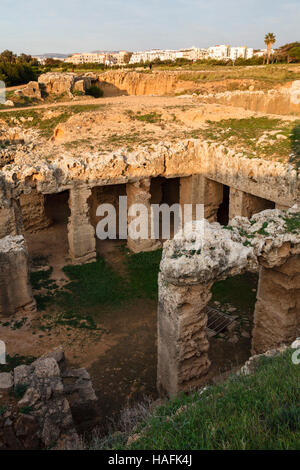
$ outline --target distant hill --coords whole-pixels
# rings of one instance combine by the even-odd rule
[[[56,57],[57,58],[67,58],[70,54],[52,53],[46,53],[44,54],[34,55],[34,57],[45,58],[52,58]]]
[[[105,50],[96,50],[91,52],[94,53],[100,54],[103,53],[108,54],[115,53],[115,54],[120,52],[118,51],[113,51],[109,50],[111,51]]]

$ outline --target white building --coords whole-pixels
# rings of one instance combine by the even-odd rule
[[[261,49],[261,50],[254,52],[253,55],[257,57],[262,57],[267,55],[267,49]],[[271,55],[274,54],[275,50],[274,52],[274,49],[271,49]]]
[[[175,61],[181,58],[194,61],[203,58],[207,56],[207,49],[201,49],[194,47],[190,47],[192,48],[188,48],[177,50],[164,50],[156,49],[145,51],[134,52],[131,57],[130,62],[132,64],[143,63],[148,62],[152,62],[158,59],[162,61]]]
[[[92,53],[76,53],[71,56],[65,59],[65,61],[70,63],[77,64],[92,63],[105,64],[106,54]]]
[[[217,45],[208,48],[208,54],[209,58],[215,59],[218,60],[228,59],[230,56],[230,46],[228,45]]]

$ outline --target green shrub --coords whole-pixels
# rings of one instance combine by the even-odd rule
[[[11,393],[11,395],[18,399],[19,400],[22,398],[27,390],[28,386],[27,384],[20,383],[16,385]]]
[[[27,64],[20,63],[16,63],[0,62],[0,79],[4,81],[7,86],[13,86],[28,83],[29,81],[33,81],[37,79],[37,74],[35,68]]]

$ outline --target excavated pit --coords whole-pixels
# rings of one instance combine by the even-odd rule
[[[223,140],[222,128],[219,141],[205,138],[214,124],[225,119],[261,119],[264,113],[299,114],[298,85],[288,84],[270,92],[244,89],[232,92],[182,80],[176,75],[164,74],[162,81],[158,74],[106,73],[96,78],[109,94],[122,95],[117,100],[105,98],[100,109],[72,115],[53,130],[51,139],[43,140],[36,129],[24,129],[19,121],[17,147],[5,151],[5,163],[0,173],[0,237],[25,235],[32,274],[51,271],[50,279],[35,283],[33,292],[38,302],[38,311],[20,315],[17,310],[0,323],[0,337],[6,339],[9,353],[38,356],[61,343],[72,364],[89,368],[98,398],[98,422],[102,432],[106,432],[110,417],[116,417],[124,406],[134,404],[146,395],[156,399],[157,341],[157,301],[155,292],[161,242],[161,220],[159,241],[143,243],[127,240],[99,240],[94,232],[101,218],[95,214],[99,204],[107,203],[115,205],[118,222],[118,197],[127,195],[130,202],[150,204],[204,204],[204,215],[209,221],[229,225],[235,216],[250,217],[266,209],[287,209],[299,202],[300,178],[287,153],[283,156],[259,154],[260,147],[250,150]],[[288,265],[274,273],[264,266],[257,295],[258,272],[232,273],[229,279],[213,282],[204,296],[212,295],[209,305],[235,317],[226,330],[209,339],[209,359],[212,364],[203,382],[215,382],[250,357],[254,314],[262,312],[267,326],[272,322],[267,313],[263,295],[268,296],[276,284],[283,286],[294,266]],[[194,91],[202,86],[203,96],[179,98],[126,96],[152,94],[175,94],[189,88]],[[190,313],[194,299],[189,299],[194,287],[189,286],[183,306],[184,316]],[[261,136],[276,149],[284,139],[266,132]],[[93,303],[95,279],[106,301]],[[256,327],[255,338],[258,348],[263,348],[266,342]],[[63,302],[60,291],[69,283],[74,300],[63,292]],[[181,285],[169,298],[173,301],[184,290]],[[200,348],[205,356],[205,339],[200,331]],[[294,122],[297,117],[285,116],[283,126]],[[77,293],[84,295],[85,303],[76,305]],[[172,217],[170,240],[175,236]],[[282,288],[288,304],[288,290]],[[60,112],[49,110],[52,118]],[[200,368],[207,365],[205,357]],[[154,273],[150,283],[148,273]],[[128,254],[128,246],[135,256]],[[242,295],[246,303],[239,302]]]

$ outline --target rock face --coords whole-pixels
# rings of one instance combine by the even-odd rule
[[[209,345],[205,330],[207,321],[206,306],[211,296],[210,289],[205,286],[201,289],[196,286],[176,286],[170,283],[161,275],[159,279],[158,333],[158,368],[157,377],[158,389],[161,394],[167,393],[171,396],[176,395],[179,390],[188,391],[201,385],[210,365],[208,354]]]
[[[28,257],[24,237],[20,235],[15,237],[7,236],[0,240],[0,315],[5,316],[13,315],[19,311],[31,311],[35,310],[35,302],[32,295],[31,287],[29,282],[28,263]]]
[[[58,95],[67,94],[71,96],[73,91],[80,91],[84,92],[91,86],[92,82],[90,77],[83,76],[79,76],[74,73],[56,73],[48,72],[50,73],[43,74],[39,76],[38,81],[39,86],[42,91],[43,92],[50,95]]]
[[[74,264],[81,264],[94,261],[96,260],[96,245],[94,229],[91,223],[89,212],[88,200],[91,196],[91,190],[85,187],[76,186],[70,190],[70,197],[69,202],[71,214],[69,219],[68,228],[68,234],[70,253],[71,258]]]
[[[127,183],[127,203],[129,208],[134,204],[141,204],[147,208],[147,214],[145,214],[146,221],[143,225],[147,225],[148,229],[147,235],[143,238],[134,239],[130,233],[130,226],[129,228],[128,243],[128,247],[135,253],[146,251],[152,251],[157,249],[161,247],[160,241],[156,240],[152,240],[150,236],[148,237],[149,234],[151,234],[151,220],[150,201],[151,197],[150,188],[150,178],[140,180],[134,183]],[[129,225],[136,216],[133,217],[129,215]]]
[[[72,88],[74,84],[76,75],[72,73],[67,73],[63,74],[57,73],[47,73],[39,76],[38,81],[39,85],[43,92],[47,94],[60,95],[65,94],[63,93],[71,94]]]
[[[18,201],[9,199],[11,200],[6,201],[3,206],[0,210],[0,239],[5,237],[9,235],[14,236],[19,235],[23,233],[23,226],[21,209]]]
[[[23,96],[34,99],[41,100],[42,98],[41,90],[38,82],[32,81],[25,86],[25,87],[20,90],[16,90],[15,93],[18,96]]]
[[[133,71],[109,71],[102,74],[98,75],[98,79],[99,85],[104,92],[104,95],[119,95],[123,94],[134,95],[163,95],[172,93],[175,91],[178,80],[177,74],[166,72],[155,72],[150,74],[144,73],[140,73]]]
[[[33,191],[28,194],[22,194],[20,198],[20,207],[21,207],[24,230],[31,232],[35,232],[43,229],[49,227],[51,224],[51,220],[45,215],[44,195],[36,192],[37,191]]]
[[[292,165],[262,160],[258,158],[250,159],[236,154],[234,150],[226,150],[222,145],[212,144],[198,140],[190,139],[174,144],[162,143],[155,145],[152,149],[140,147],[130,153],[122,149],[107,154],[96,151],[77,156],[72,155],[66,151],[61,151],[50,162],[38,153],[23,155],[13,164],[7,165],[0,173],[0,179],[3,190],[0,194],[0,208],[11,198],[18,198],[22,192],[28,192],[29,187],[34,188],[39,192],[48,194],[62,191],[70,188],[75,180],[85,182],[88,187],[134,182],[138,179],[160,176],[173,177],[188,177],[192,175],[201,175],[212,182],[213,187],[209,190],[205,189],[205,193],[214,199],[216,194],[221,197],[221,186],[217,189],[216,184],[226,185],[287,207],[299,202],[300,186],[300,175]],[[216,201],[212,201],[211,214],[216,210]]]
[[[270,90],[266,92],[262,91],[237,91],[212,94],[201,97],[203,99],[207,102],[219,103],[221,104],[242,107],[249,110],[272,114],[281,114],[286,115],[294,113],[300,115],[300,80],[297,80],[275,90]]]
[[[295,338],[295,332],[299,332],[300,322],[300,255],[289,258],[283,265],[271,269],[261,267],[258,289],[258,297],[255,309],[254,318],[253,343],[253,353],[260,353],[264,351],[268,348],[280,345],[282,342],[291,341]]]
[[[71,370],[67,369],[63,352],[60,347],[51,353],[41,357],[30,365],[22,365],[15,368],[13,374],[0,374],[0,385],[3,381],[1,376],[5,375],[10,376],[10,388],[18,389],[22,388],[26,390],[23,396],[18,402],[19,413],[14,410],[5,412],[4,419],[0,418],[0,449],[35,449],[39,448],[64,449],[75,449],[80,447],[79,438],[73,416],[74,410],[83,412],[92,407],[96,399],[89,375],[85,369]],[[72,393],[77,397],[73,399],[73,403],[70,407],[69,399]],[[75,377],[75,382],[66,384],[63,382]]]
[[[260,268],[258,299],[255,310],[252,349],[255,353],[279,346],[282,342],[289,342],[300,334],[300,278],[299,274],[300,256],[300,206],[295,206],[287,211],[267,210],[255,215],[249,220],[244,217],[235,217],[228,228],[222,227],[217,223],[209,223],[205,220],[195,222],[164,244],[159,282],[158,333],[158,389],[171,395],[199,385],[207,372],[209,365],[207,352],[206,323],[205,307],[210,298],[211,285],[216,281],[248,271],[256,271]]]

